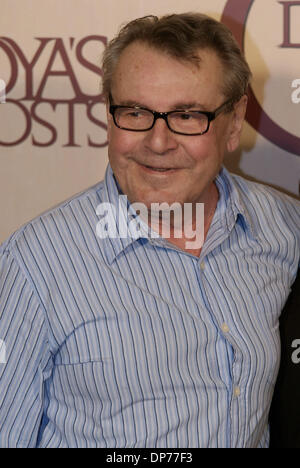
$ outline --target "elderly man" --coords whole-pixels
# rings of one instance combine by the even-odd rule
[[[128,23],[108,46],[103,59],[103,93],[107,103],[109,164],[104,181],[27,224],[3,244],[1,252],[1,305],[0,336],[5,344],[6,362],[0,365],[0,446],[28,447],[268,447],[268,415],[279,364],[278,319],[296,275],[299,257],[299,203],[275,191],[229,174],[222,165],[225,153],[237,149],[246,108],[250,71],[230,31],[217,21],[200,14],[180,14],[159,18],[150,16]],[[181,215],[185,207],[189,208],[187,217]]]

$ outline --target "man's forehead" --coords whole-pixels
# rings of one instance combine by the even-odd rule
[[[162,62],[177,64],[179,64],[193,70],[195,74],[203,67],[207,65],[214,65],[218,68],[223,68],[222,63],[216,51],[209,47],[195,49],[192,53],[187,56],[179,56],[162,48],[155,47],[141,41],[134,41],[126,47],[120,55],[117,67],[123,65],[123,62],[126,62],[126,66],[132,64],[133,67],[138,68],[145,63],[148,63],[149,59],[156,57],[160,58]]]
[[[222,97],[222,82],[223,72],[221,63],[215,52],[207,49],[200,49],[198,55],[198,64],[172,57],[168,54],[142,43],[133,43],[124,50],[114,75],[112,83],[112,91],[114,99],[118,99],[118,104],[132,106],[150,107],[142,98],[145,92],[149,91],[155,94],[165,94],[172,109],[188,109],[211,110],[212,103],[210,98],[206,101],[206,97],[215,98],[219,93]]]
[[[187,58],[175,57],[167,52],[140,42],[133,42],[124,49],[120,56],[116,66],[114,75],[121,75],[125,76],[130,74],[134,75],[147,70],[148,73],[152,71],[158,73],[161,71],[164,72],[169,69],[171,75],[176,69],[176,72],[183,72],[185,69],[191,75],[198,77],[207,70],[214,74],[223,75],[223,64],[215,51],[208,48],[203,48],[195,51],[192,59],[188,60]]]

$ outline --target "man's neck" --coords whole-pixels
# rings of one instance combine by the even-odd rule
[[[219,197],[219,193],[215,183],[213,183],[209,192],[206,203],[203,203],[204,210],[200,212],[202,216],[198,216],[199,210],[197,214],[197,204],[193,205],[192,216],[188,217],[182,216],[182,221],[181,226],[174,227],[174,223],[168,226],[168,236],[164,235],[165,231],[161,221],[156,224],[151,223],[151,228],[157,232],[163,237],[167,239],[170,243],[195,256],[199,257],[202,249],[203,244],[206,238],[215,213]]]

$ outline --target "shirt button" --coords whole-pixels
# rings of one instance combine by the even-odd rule
[[[200,264],[200,269],[203,271],[205,268],[205,263],[203,260]]]
[[[229,332],[229,328],[227,324],[225,323],[224,323],[221,328],[222,328],[222,330],[224,333],[228,333]]]
[[[237,385],[235,388],[234,386],[234,395],[235,397],[239,397],[241,393],[240,389]]]

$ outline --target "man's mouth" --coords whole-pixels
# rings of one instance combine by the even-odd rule
[[[160,172],[163,172],[168,171],[173,169],[171,168],[157,168],[150,166],[145,166],[148,168],[152,170]]]
[[[148,165],[141,164],[143,165],[141,166],[147,170],[156,172],[161,173],[168,172],[173,170],[174,172],[175,168],[171,167],[172,168],[162,167],[156,167]]]

